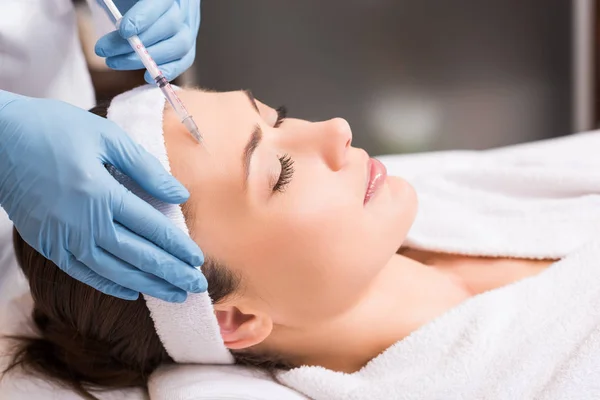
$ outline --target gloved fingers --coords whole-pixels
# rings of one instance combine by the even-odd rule
[[[139,292],[126,288],[104,278],[77,260],[73,255],[69,255],[68,259],[60,266],[62,270],[75,279],[88,285],[105,294],[127,300],[136,300],[139,296]]]
[[[113,201],[115,202],[112,206],[114,220],[119,223],[132,232],[148,240],[175,257],[187,263],[191,266],[199,266],[203,264],[204,258],[202,252],[196,243],[181,229],[174,225],[171,220],[155,208],[124,188],[122,188],[122,192],[118,195],[120,199],[115,196]]]
[[[168,39],[147,47],[148,52],[159,67],[167,63],[178,60],[185,56],[194,45],[194,36],[192,36],[189,27],[185,26],[175,35]],[[111,57],[106,58],[106,63],[108,67],[118,70],[134,70],[145,68],[136,53],[132,52],[128,54]]]
[[[197,32],[200,26],[201,20],[201,0],[182,0],[182,4],[184,2],[188,3],[186,7],[181,6],[182,9],[189,9],[189,11],[186,15],[186,19],[192,28],[194,28]]]
[[[187,292],[198,293],[206,291],[207,287],[207,281],[200,271],[167,253],[152,243],[125,228],[119,224],[115,224],[115,237],[110,238],[106,235],[98,239],[97,244],[109,253],[118,258],[136,267],[145,272],[156,276]]]
[[[198,33],[201,21],[201,4],[200,0],[180,0],[180,6],[182,10],[190,10],[185,14],[185,21],[187,25],[191,28],[193,32]]]
[[[95,247],[85,253],[77,260],[86,265],[100,276],[121,286],[165,301],[182,303],[187,297],[187,293],[154,275],[143,272],[122,260],[115,257],[99,247]]]
[[[0,111],[5,108],[9,104],[19,100],[24,100],[28,98],[25,96],[9,92],[4,90],[0,90]]]
[[[172,7],[164,14],[160,17],[158,21],[148,29],[140,34],[139,37],[143,44],[148,47],[174,36],[183,26],[183,22],[181,19],[181,14],[178,6],[174,3]],[[118,31],[114,31],[105,35],[98,40],[95,46],[95,53],[101,57],[113,57],[121,55],[126,55],[133,53],[133,49],[127,40],[122,37]]]
[[[175,204],[180,204],[186,201],[189,197],[189,192],[178,180],[165,170],[160,161],[138,144],[133,141],[128,135],[118,128],[114,131],[105,132],[104,139],[106,162],[112,165],[120,171],[135,181],[141,188],[154,197],[164,202]],[[115,185],[120,185],[110,176]]]
[[[182,59],[176,61],[161,65],[160,68],[164,76],[168,81],[172,81],[189,68],[193,64],[195,57],[195,48],[192,48]],[[147,83],[153,84],[154,80],[148,71],[146,71],[144,77]]]
[[[134,35],[139,35],[148,29],[164,14],[174,5],[179,9],[179,6],[175,0],[138,0],[123,16],[119,26],[119,32],[124,39],[126,39]]]

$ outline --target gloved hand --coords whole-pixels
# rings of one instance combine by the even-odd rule
[[[196,39],[200,24],[200,0],[113,0],[123,15],[119,29],[100,38],[96,44],[95,51],[98,56],[106,57],[106,63],[110,68],[118,70],[134,70],[145,68],[129,44],[126,39],[137,34],[163,74],[169,81],[174,79],[190,67],[195,59]],[[145,79],[148,83],[155,83],[146,70]],[[102,0],[97,0],[102,4]]]
[[[0,90],[0,204],[6,211],[25,241],[71,276],[107,294],[126,299],[136,299],[140,292],[168,301],[183,302],[189,292],[206,291],[207,283],[203,275],[193,267],[203,263],[203,256],[196,244],[164,215],[130,192],[110,175],[104,164],[112,165],[133,179],[150,194],[165,202],[178,203],[185,202],[190,194],[177,180],[164,170],[159,161],[134,142],[113,122],[59,101],[28,98]]]

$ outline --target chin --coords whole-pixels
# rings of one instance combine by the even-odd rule
[[[405,180],[401,178],[393,176],[388,178],[388,186],[390,194],[390,201],[391,215],[386,224],[389,231],[386,235],[390,237],[392,244],[394,254],[406,237],[415,219],[418,207],[418,202],[416,192],[412,186]]]
[[[406,181],[397,177],[388,177],[382,192],[372,199],[373,203],[369,212],[372,218],[370,227],[366,230],[367,234],[364,244],[369,250],[369,258],[361,263],[366,269],[365,273],[371,278],[374,278],[396,253],[405,239],[415,219],[417,208],[417,197],[414,188]]]
[[[412,185],[400,177],[392,176],[387,178],[387,184],[389,189],[391,202],[393,207],[399,207],[402,214],[406,218],[414,219],[416,215],[418,203],[416,192]]]

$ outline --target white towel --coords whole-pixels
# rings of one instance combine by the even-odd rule
[[[233,364],[233,357],[223,343],[210,296],[206,293],[189,294],[184,303],[169,303],[144,294],[145,300],[158,335],[168,354],[178,363]],[[121,127],[136,142],[160,161],[165,170],[171,171],[163,133],[163,112],[165,105],[165,98],[157,87],[150,85],[145,85],[119,95],[111,101],[107,117]],[[111,172],[123,185],[169,218],[174,225],[190,235],[180,206],[162,202],[143,191],[131,178],[110,167]]]
[[[227,365],[214,366],[200,365],[172,365],[162,367],[153,373],[150,379],[148,387],[151,400],[235,400],[239,399],[248,400],[308,400],[305,396],[274,381],[270,374],[253,368]]]
[[[352,374],[337,373],[320,367],[303,367],[279,375],[280,381],[316,399],[533,399],[600,398],[600,206],[600,133],[593,132],[560,139],[484,152],[450,152],[398,157],[382,157],[391,174],[406,177],[416,188],[420,204],[416,221],[405,243],[410,247],[462,254],[535,258],[563,258],[541,274],[474,297],[422,327],[375,358],[359,372]]]

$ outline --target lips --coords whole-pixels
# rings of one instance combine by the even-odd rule
[[[368,162],[368,180],[364,201],[365,206],[384,183],[386,179],[387,175],[387,171],[385,166],[378,160],[370,158]]]

